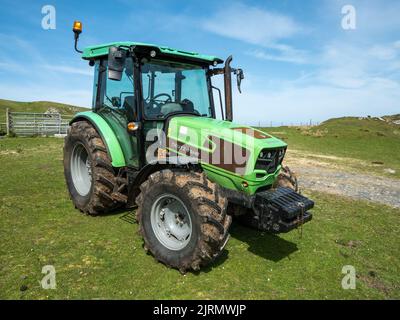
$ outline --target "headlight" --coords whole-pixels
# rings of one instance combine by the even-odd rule
[[[283,159],[285,155],[285,151],[287,150],[284,149],[280,149],[278,155],[279,161],[280,163]]]
[[[276,154],[275,151],[274,151],[265,150],[261,151],[259,155],[259,159],[266,160],[272,160],[272,159],[275,155]]]

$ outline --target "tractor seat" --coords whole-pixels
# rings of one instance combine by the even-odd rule
[[[132,95],[130,96],[126,96],[124,99],[123,108],[126,109],[133,108],[134,104],[134,96]]]
[[[169,113],[179,111],[183,111],[183,109],[181,105],[177,103],[165,103],[161,108],[161,113],[165,115]]]
[[[124,98],[124,102],[122,106],[122,108],[126,110],[128,112],[132,112],[133,114],[133,118],[136,119],[136,115],[135,102],[135,98],[132,94],[131,96],[127,96]]]

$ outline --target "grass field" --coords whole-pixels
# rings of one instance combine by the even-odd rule
[[[286,141],[290,147],[303,152],[305,151],[312,159],[312,153],[333,156],[329,159],[332,163],[336,161],[335,157],[348,158],[346,165],[352,169],[359,171],[400,178],[400,126],[372,118],[362,119],[347,117],[349,118],[332,119],[325,122],[318,126],[312,127],[295,127],[261,128],[265,131]],[[399,114],[391,118],[394,119],[400,119]],[[394,173],[389,172],[394,169]],[[352,161],[355,159],[360,161]]]
[[[184,276],[175,270],[166,268],[144,252],[137,225],[133,223],[133,212],[122,212],[99,217],[86,216],[75,210],[68,196],[64,182],[62,166],[62,140],[53,138],[0,138],[0,299],[93,299],[97,298],[148,299],[180,298],[229,299],[309,299],[313,298],[350,299],[400,299],[400,210],[373,204],[305,190],[305,194],[315,200],[314,220],[304,226],[302,239],[297,231],[277,236],[260,233],[233,223],[230,239],[222,256],[210,267],[198,273],[189,273]],[[346,153],[343,141],[349,142],[349,155],[369,159],[370,155],[357,147],[357,141],[332,137],[316,138],[306,135],[296,136],[297,131],[285,129],[288,142],[300,148],[329,153],[339,152]],[[53,290],[43,290],[40,285],[42,267],[49,264],[55,267],[57,274],[57,288]],[[341,286],[342,275],[341,270],[344,265],[355,266],[357,274],[357,286],[355,290],[343,290]],[[399,164],[394,159],[390,166],[398,168]],[[376,148],[387,144],[383,138]],[[326,139],[326,145],[322,146],[321,139]],[[20,291],[21,286],[26,286],[28,290]]]

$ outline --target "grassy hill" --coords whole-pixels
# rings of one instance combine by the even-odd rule
[[[299,150],[305,153],[314,154],[312,153],[346,158],[359,159],[371,165],[364,168],[357,168],[363,170],[370,170],[379,173],[383,173],[383,168],[396,170],[395,176],[400,176],[400,126],[388,121],[384,121],[376,118],[366,118],[344,117],[342,118],[330,119],[317,126],[311,127],[285,127],[262,128],[265,131],[286,141],[291,149]],[[385,119],[397,119],[398,116],[383,117]]]
[[[396,122],[400,121],[400,114],[395,114],[397,115],[386,116],[382,117],[386,120],[391,122],[396,121]]]
[[[46,112],[50,108],[54,108],[58,110],[62,114],[66,114],[71,115],[77,112],[88,110],[85,108],[79,107],[60,103],[45,101],[25,102],[21,102],[8,100],[0,99],[0,123],[5,121],[5,117],[6,109],[9,108],[13,112],[23,112],[42,113]]]

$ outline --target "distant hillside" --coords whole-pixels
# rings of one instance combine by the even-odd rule
[[[395,114],[397,115],[385,116],[383,118],[388,121],[395,122],[396,124],[400,124],[400,114]]]
[[[299,150],[309,155],[316,154],[322,154],[330,156],[359,159],[365,161],[367,169],[381,174],[385,174],[386,170],[394,173],[389,174],[392,176],[400,177],[400,124],[396,124],[393,120],[397,119],[398,115],[394,116],[387,116],[379,118],[351,117],[346,117],[330,119],[321,123],[320,125],[311,127],[282,127],[264,128],[265,131],[286,141],[291,149]]]
[[[372,138],[377,136],[394,138],[399,139],[399,132],[400,126],[395,123],[400,119],[400,115],[395,115],[391,116],[386,116],[378,118],[374,117],[346,117],[330,119],[321,123],[319,126],[312,127],[307,130],[311,133],[321,132],[323,136],[347,137],[352,138],[356,137],[365,139]]]
[[[8,100],[0,99],[0,122],[5,122],[5,114],[7,107],[13,112],[23,112],[42,113],[46,112],[49,108],[56,109],[59,113],[71,115],[76,113],[76,112],[88,110],[89,109],[55,102],[44,101],[28,102],[21,102]]]

